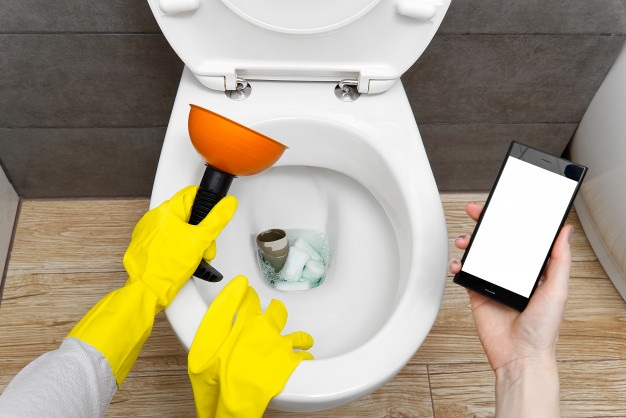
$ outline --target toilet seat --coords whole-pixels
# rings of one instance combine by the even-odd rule
[[[446,13],[451,0],[320,0],[307,2],[283,0],[147,0],[165,36],[178,55],[204,85],[215,90],[235,90],[238,79],[257,80],[325,81],[356,80],[359,93],[378,93],[386,90],[414,63],[430,42]]]

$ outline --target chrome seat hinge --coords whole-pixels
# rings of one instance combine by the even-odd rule
[[[334,90],[335,96],[340,100],[346,102],[351,102],[356,100],[360,95],[358,88],[359,83],[358,80],[352,79],[346,79],[340,81],[337,85]]]

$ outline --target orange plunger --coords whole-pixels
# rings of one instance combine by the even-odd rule
[[[206,162],[206,168],[193,204],[189,221],[191,225],[196,225],[207,216],[210,211],[227,193],[234,177],[256,174],[272,166],[280,157],[287,147],[280,143],[270,138],[220,115],[196,105],[191,104],[188,122],[188,130],[192,144]],[[223,277],[218,271],[203,260],[193,275],[201,279],[214,282],[220,281]]]

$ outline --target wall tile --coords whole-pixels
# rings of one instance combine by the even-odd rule
[[[164,132],[167,125],[183,65],[160,32],[146,2],[74,0],[0,0],[0,69],[0,158],[22,197],[107,196],[148,196]],[[402,77],[441,190],[487,190],[512,136],[559,153],[566,144],[626,38],[626,0],[502,0],[454,0],[438,34],[419,61]],[[480,176],[469,177],[464,174],[464,167],[486,167]]]
[[[0,79],[0,127],[72,127],[165,126],[168,121],[183,66],[162,35],[0,35],[0,66],[3,70],[3,75]]]
[[[451,35],[441,34],[436,36],[421,58],[402,78],[418,123],[512,123],[563,122],[578,123],[592,98],[618,54],[626,37],[590,36],[565,36],[557,35],[537,36],[515,35]]]
[[[151,12],[147,1],[109,0],[105,1],[87,0],[0,0],[0,33],[65,32],[98,32],[117,33],[121,32],[144,33],[160,33],[160,30]]]
[[[468,34],[473,33],[506,34],[626,34],[626,2],[622,0],[526,0],[522,1],[508,0],[453,0],[440,28],[440,33],[449,33]]]
[[[556,155],[561,155],[574,132],[577,124],[556,123],[552,124],[420,124],[419,128],[438,187],[442,191],[485,191],[491,188],[511,141],[515,140],[541,149]]]
[[[162,144],[165,134],[165,128],[87,128],[69,129],[40,128],[0,129],[0,158],[14,180],[13,185],[20,196],[31,198],[150,196]]]

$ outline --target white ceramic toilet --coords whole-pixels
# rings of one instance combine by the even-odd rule
[[[273,297],[284,301],[290,314],[285,331],[305,330],[314,336],[313,361],[304,362],[294,371],[281,394],[272,400],[271,408],[300,412],[327,409],[350,402],[376,390],[402,369],[423,342],[437,315],[444,290],[447,266],[447,235],[441,202],[417,126],[399,77],[409,68],[430,42],[449,5],[449,0],[358,0],[302,2],[246,0],[148,0],[165,37],[186,64],[168,127],[152,193],[151,207],[155,207],[186,185],[200,183],[205,164],[190,143],[187,127],[190,103],[207,108],[271,137],[289,147],[273,167],[255,176],[235,178],[229,192],[240,200],[236,215],[217,240],[218,253],[212,264],[226,277],[220,284],[190,279],[165,313],[183,344],[189,347],[207,306],[229,279],[238,274],[246,274],[265,307]],[[279,291],[265,283],[258,267],[254,239],[257,233],[271,228],[316,230],[328,235],[333,259],[322,285],[308,291]]]
[[[575,207],[585,233],[598,259],[622,298],[626,301],[626,118],[624,117],[626,105],[626,43],[613,66],[595,95],[579,125],[570,146],[570,156],[575,161],[588,166],[588,173],[581,187],[579,195],[575,202]]]

